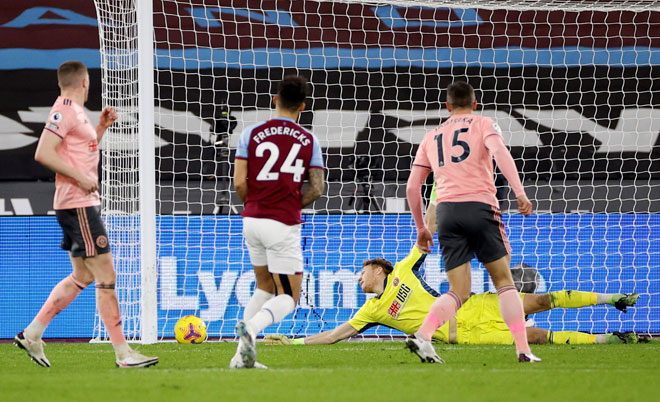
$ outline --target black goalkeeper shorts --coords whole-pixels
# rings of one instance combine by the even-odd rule
[[[100,206],[91,206],[72,209],[56,210],[56,216],[63,232],[63,239],[61,244],[61,248],[71,252],[72,257],[81,257],[85,258],[107,253],[111,251],[108,241],[106,229],[100,215]]]
[[[484,264],[498,260],[511,252],[508,239],[499,209],[480,202],[440,202],[437,206],[438,239],[443,256],[446,272],[472,260],[475,254],[480,262]]]

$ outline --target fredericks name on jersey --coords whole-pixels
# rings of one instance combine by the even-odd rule
[[[289,127],[279,126],[276,127],[269,127],[255,134],[252,138],[257,144],[264,140],[268,137],[274,135],[286,135],[291,136],[300,142],[303,146],[307,146],[310,142],[310,138],[298,130]]]

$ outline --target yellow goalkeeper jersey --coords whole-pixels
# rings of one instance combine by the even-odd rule
[[[411,335],[418,330],[427,314],[433,301],[440,295],[424,281],[419,270],[426,257],[427,256],[414,246],[408,256],[396,264],[392,272],[388,275],[383,293],[367,301],[348,322],[357,332],[362,332],[376,325],[385,325]],[[448,343],[448,322],[436,331],[433,338]]]

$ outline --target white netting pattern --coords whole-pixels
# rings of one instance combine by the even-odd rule
[[[605,306],[538,314],[535,321],[544,328],[599,332],[629,330],[660,332],[660,265],[658,205],[659,86],[653,79],[660,71],[660,33],[652,28],[660,23],[660,4],[650,1],[491,1],[462,3],[460,9],[445,1],[325,2],[163,0],[154,2],[156,170],[159,337],[171,337],[173,325],[182,314],[198,314],[210,324],[210,336],[233,336],[233,328],[250,296],[254,279],[241,235],[240,204],[230,190],[231,162],[241,129],[271,116],[271,97],[279,80],[287,73],[302,73],[311,81],[312,95],[299,121],[319,138],[328,167],[327,193],[308,213],[303,229],[306,275],[301,304],[294,316],[271,330],[300,335],[331,328],[349,318],[366,299],[355,283],[363,260],[380,256],[396,261],[406,256],[415,234],[405,206],[405,184],[417,143],[446,116],[443,88],[456,79],[468,79],[478,90],[480,113],[497,119],[540,214],[524,219],[513,213],[506,218],[515,262],[537,267],[543,278],[539,290],[576,289],[603,292],[640,292],[639,305],[626,315]],[[139,324],[139,241],[136,212],[137,190],[136,108],[137,102],[136,36],[133,1],[96,0],[101,38],[105,102],[120,109],[123,123],[104,142],[104,203],[121,279],[123,315],[134,338]],[[427,257],[426,278],[430,286],[445,292],[447,284],[438,252]],[[490,289],[484,269],[474,264],[473,291]],[[498,180],[503,211],[512,213],[508,187]],[[388,336],[398,332],[382,329],[369,335]]]

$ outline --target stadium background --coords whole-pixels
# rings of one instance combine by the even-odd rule
[[[301,122],[319,132],[314,120],[328,111],[354,114],[363,125],[350,142],[341,142],[328,131],[323,137],[330,179],[328,194],[314,208],[339,212],[345,207],[347,182],[359,174],[353,155],[381,160],[377,166],[368,166],[369,176],[378,177],[383,200],[401,198],[416,143],[395,135],[396,129],[415,118],[415,109],[439,108],[439,91],[454,75],[476,75],[468,69],[478,67],[483,79],[479,84],[481,102],[493,105],[507,103],[512,108],[489,111],[538,133],[538,139],[509,138],[513,154],[536,196],[546,191],[537,180],[561,180],[567,187],[562,200],[540,201],[539,209],[552,213],[524,220],[512,215],[513,227],[526,229],[511,233],[515,261],[538,267],[547,284],[588,290],[660,293],[659,218],[651,213],[660,211],[658,188],[660,142],[657,112],[658,74],[658,38],[647,44],[648,54],[628,48],[637,44],[635,31],[624,35],[630,43],[609,43],[606,30],[594,46],[617,60],[602,66],[603,52],[594,51],[585,57],[556,50],[539,59],[534,40],[517,44],[520,62],[501,72],[494,63],[501,54],[493,53],[493,64],[471,67],[440,56],[430,72],[413,63],[403,66],[377,51],[382,44],[399,45],[404,37],[381,35],[356,39],[364,49],[364,65],[328,74],[314,58],[302,58],[300,67],[311,76],[316,98]],[[50,105],[58,94],[54,69],[64,60],[77,58],[89,65],[92,82],[100,82],[98,35],[92,2],[62,1],[55,7],[43,7],[43,2],[29,0],[0,6],[0,136],[0,308],[0,338],[11,338],[32,318],[54,284],[70,271],[66,254],[58,250],[59,230],[52,214],[52,174],[31,160]],[[161,249],[159,307],[162,333],[170,333],[173,315],[194,312],[207,317],[212,332],[231,335],[235,318],[242,302],[251,282],[238,274],[249,261],[239,242],[232,246],[241,251],[223,254],[208,246],[220,232],[239,240],[237,218],[220,215],[176,216],[177,192],[203,169],[194,163],[176,164],[177,159],[204,159],[203,148],[210,143],[209,131],[186,137],[172,127],[158,127],[157,163],[162,173],[160,179],[172,182],[173,203],[159,203],[160,220],[166,228],[160,240],[166,245],[176,230],[188,230],[186,241]],[[292,333],[326,328],[300,328],[308,314],[346,320],[364,300],[354,280],[361,260],[379,254],[395,261],[406,254],[412,242],[410,218],[405,214],[323,215],[310,216],[305,226],[306,250],[337,255],[336,259],[308,260],[307,301],[288,324]],[[172,99],[200,98],[202,105],[227,104],[239,122],[246,106],[268,108],[270,89],[261,78],[281,76],[287,62],[274,61],[278,66],[243,71],[237,67],[241,57],[258,58],[257,49],[271,46],[302,50],[324,39],[324,29],[336,22],[320,19],[316,28],[308,26],[308,36],[289,43],[274,41],[245,44],[238,40],[212,45],[236,56],[237,62],[174,66],[174,71],[159,71],[159,82],[171,82]],[[633,312],[623,316],[603,308],[536,316],[544,326],[594,331],[629,330],[660,332],[660,302],[643,297]],[[567,104],[560,91],[570,85],[579,85],[583,104],[618,105],[571,110],[579,117],[620,133],[621,144],[605,144],[590,133],[550,127],[521,118],[519,109],[527,105],[552,111],[553,105]],[[93,290],[88,290],[48,328],[48,337],[91,337],[94,311]],[[636,108],[648,111],[653,137],[641,145],[629,131],[625,112]],[[505,35],[508,19],[521,17],[507,13],[489,12],[472,16],[481,28]],[[185,109],[181,102],[158,104],[161,108],[181,111],[184,119],[199,119],[214,127],[216,108]],[[185,69],[201,70],[218,79],[193,84],[184,94]],[[427,78],[417,90],[420,103],[404,104],[412,96],[396,86],[408,86],[420,72]],[[199,271],[210,273],[217,291],[228,297],[209,300]],[[100,86],[93,87],[87,107],[94,120],[101,107]],[[470,60],[470,49],[496,46],[470,38],[460,41],[466,49],[464,60]],[[504,78],[510,75],[526,76],[537,90],[529,91]],[[195,8],[176,11],[190,18],[167,22],[199,25]],[[446,290],[436,268],[437,259],[429,258],[431,282]],[[476,269],[475,291],[489,290],[484,272]],[[190,207],[191,215],[212,213],[213,202]],[[360,19],[366,28],[384,21],[378,14],[391,8]],[[223,28],[240,30],[240,18],[222,19]],[[278,16],[279,29],[295,29],[296,22]],[[438,42],[426,43],[423,36],[418,44],[430,47],[451,39],[448,34],[435,37]],[[200,198],[213,192],[215,183],[201,185]],[[552,16],[537,12],[527,17],[552,21]],[[389,238],[383,239],[384,228],[399,227]],[[385,21],[394,28],[404,17]],[[343,58],[327,56],[341,68]],[[263,20],[266,37],[273,24]],[[305,2],[314,10],[328,5]],[[397,115],[398,107],[411,111],[405,116]],[[194,43],[194,38],[179,38],[183,44]],[[419,122],[419,133],[431,121]],[[391,212],[402,212],[394,201]],[[624,170],[630,177],[612,176]],[[176,285],[164,283],[165,277],[175,281]],[[585,210],[596,214],[571,214]],[[349,15],[356,6],[345,6]]]

